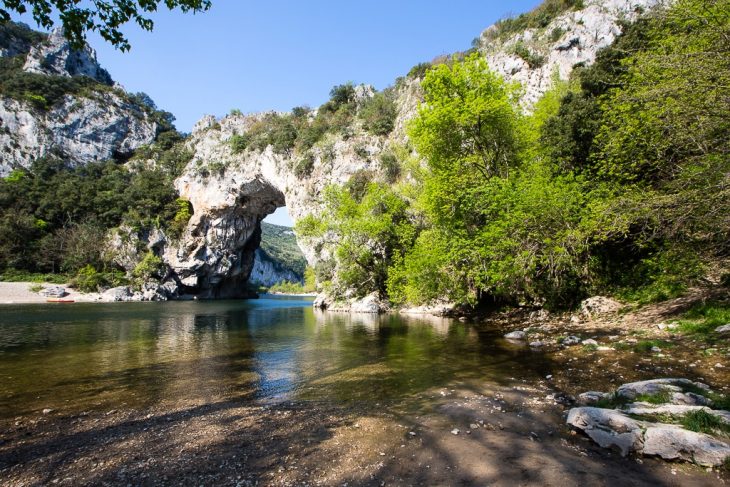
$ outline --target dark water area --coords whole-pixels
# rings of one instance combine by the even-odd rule
[[[445,318],[386,315],[379,316],[320,312],[311,307],[311,298],[266,295],[257,300],[193,302],[50,305],[10,305],[0,307],[0,419],[38,412],[45,408],[71,413],[118,408],[166,407],[228,399],[265,403],[283,401],[328,401],[338,403],[380,404],[407,399],[411,395],[460,380],[483,380],[502,384],[536,380],[550,370],[540,355],[511,346],[492,331]]]

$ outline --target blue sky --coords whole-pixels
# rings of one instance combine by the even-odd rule
[[[526,11],[539,4],[541,0],[514,0],[506,2],[455,0],[449,2],[376,0],[368,2],[270,0],[263,2],[232,0],[213,0],[213,8],[206,13],[194,15],[164,10],[154,15],[155,29],[149,33],[132,25],[124,30],[132,45],[132,51],[122,53],[92,34],[89,39],[102,65],[129,91],[144,91],[152,97],[159,107],[174,113],[178,130],[186,132],[205,114],[224,115],[234,108],[247,112],[267,110],[288,110],[297,105],[318,106],[326,100],[331,86],[348,81],[373,84],[378,89],[384,88],[419,62],[428,61],[439,55],[469,48],[474,37],[501,17]],[[22,20],[36,27],[25,15]]]

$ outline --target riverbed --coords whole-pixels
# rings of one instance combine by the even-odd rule
[[[565,427],[561,394],[590,380],[592,388],[609,387],[616,372],[583,373],[597,363],[590,355],[562,359],[553,352],[531,350],[502,339],[502,331],[483,323],[466,323],[446,318],[328,313],[312,309],[310,297],[265,296],[257,300],[190,302],[3,306],[0,310],[0,476],[12,485],[184,484],[247,485],[507,485],[520,484],[607,485],[721,485],[723,475],[686,465],[669,465],[653,459],[625,459],[601,450]],[[627,379],[649,378],[653,374],[621,359],[619,375]]]

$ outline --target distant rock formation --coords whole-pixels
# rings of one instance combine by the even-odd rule
[[[23,96],[11,96],[7,93],[0,93],[0,178],[18,167],[30,167],[33,161],[42,157],[57,156],[73,164],[83,164],[94,161],[106,160],[118,155],[130,154],[133,150],[154,140],[159,128],[147,107],[132,98],[119,86],[112,86],[112,77],[98,64],[94,51],[89,48],[79,51],[72,50],[59,31],[55,31],[46,37],[18,24],[10,24],[0,27],[0,54],[4,57],[23,57],[23,63],[16,72],[16,77],[25,73],[48,76],[50,85],[60,78],[77,78],[81,76],[89,78],[88,89],[62,94],[54,104],[39,107],[37,101],[44,101],[43,94],[28,93]],[[58,84],[60,90],[68,84]]]

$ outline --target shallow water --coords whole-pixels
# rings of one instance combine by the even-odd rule
[[[46,305],[17,305],[0,307],[0,417],[9,418],[50,408],[68,413],[122,407],[152,407],[206,402],[223,398],[257,402],[292,400],[374,403],[398,401],[425,390],[462,380],[481,380],[508,383],[518,380],[534,380],[548,372],[549,366],[540,355],[510,345],[491,332],[445,318],[359,315],[318,312],[311,307],[311,298],[266,296],[256,300],[193,302]]]

